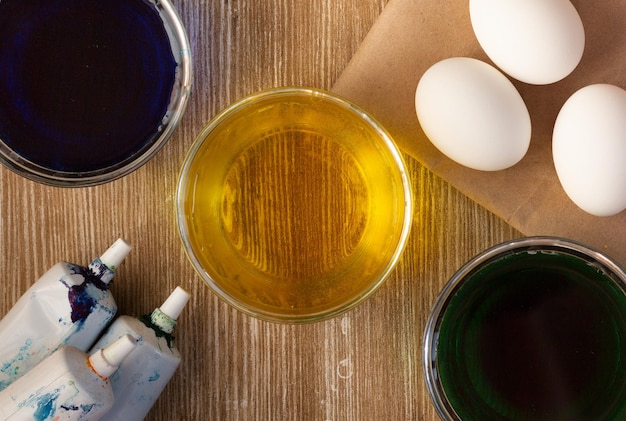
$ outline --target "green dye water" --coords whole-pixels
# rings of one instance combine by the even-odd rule
[[[562,254],[525,252],[508,256],[478,271],[451,296],[440,326],[438,348],[438,369],[443,388],[454,409],[464,421],[529,420],[537,421],[608,420],[626,420],[626,298],[618,283],[596,267],[577,257]]]

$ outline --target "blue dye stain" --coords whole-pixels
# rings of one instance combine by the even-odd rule
[[[9,378],[0,381],[0,391],[1,391],[10,385],[21,374],[20,370],[23,369],[23,362],[29,359],[32,352],[31,348],[33,344],[33,340],[28,338],[20,348],[16,356],[11,360],[4,363],[0,368],[0,373],[1,373]]]
[[[147,379],[151,382],[156,381],[160,378],[160,373],[158,372],[154,372],[154,374]]]
[[[98,404],[92,403],[90,404],[86,404],[74,405],[76,404],[68,405],[62,405],[59,407],[65,411],[80,411],[80,416],[86,415],[90,413],[97,405]]]
[[[86,414],[90,412],[96,406],[95,402],[94,404],[82,404],[81,403],[80,408],[83,414]]]
[[[87,283],[83,283],[79,285],[74,285],[69,288],[68,297],[71,307],[71,319],[74,324],[85,319],[90,315],[97,304],[96,299],[86,292]]]
[[[164,25],[154,4],[147,0],[108,0],[105,5],[99,0],[1,0],[0,5],[0,130],[0,139],[19,155],[42,167],[63,172],[80,172],[99,171],[118,164],[123,165],[150,148],[159,135],[163,119],[167,112],[176,75],[177,66]]]
[[[35,411],[33,414],[33,420],[38,421],[45,421],[54,420],[57,412],[57,401],[59,397],[60,391],[56,389],[55,393],[47,393],[37,398],[35,404]],[[68,412],[69,411],[80,411],[80,416],[85,415],[92,411],[98,404],[94,403],[89,404],[82,404],[78,405],[74,404],[59,404],[58,409]]]
[[[86,289],[91,285],[95,285],[98,289],[104,290],[108,289],[108,284],[102,282],[99,274],[96,274],[89,269],[78,265],[71,264],[67,266],[72,273],[81,275],[84,279],[82,283],[78,285],[68,285],[62,278],[61,280],[68,288],[68,298],[71,308],[71,319],[74,324],[85,320],[91,314],[98,303],[97,299]]]
[[[35,411],[33,414],[33,419],[37,421],[41,421],[52,420],[56,412],[55,407],[56,401],[58,398],[58,394],[45,394],[40,397],[37,402]]]

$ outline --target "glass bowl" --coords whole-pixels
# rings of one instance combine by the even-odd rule
[[[186,108],[192,80],[190,49],[186,31],[175,9],[169,1],[109,0],[103,3],[77,0],[31,1],[8,0],[0,2],[0,96],[0,162],[22,176],[41,183],[64,187],[88,186],[109,182],[136,170],[156,154],[171,136]]]
[[[626,419],[626,362],[623,357],[626,352],[626,273],[618,264],[598,251],[571,240],[553,237],[527,237],[498,245],[481,253],[466,264],[452,277],[437,299],[426,327],[424,339],[424,367],[429,393],[442,420],[545,421],[557,420]]]
[[[180,176],[177,195],[177,215],[181,238],[190,261],[200,276],[221,299],[243,312],[265,320],[300,323],[327,319],[352,308],[370,296],[386,279],[402,253],[411,226],[412,206],[410,186],[401,154],[386,131],[362,109],[334,94],[315,89],[297,88],[275,88],[251,95],[226,108],[201,131],[187,155]]]

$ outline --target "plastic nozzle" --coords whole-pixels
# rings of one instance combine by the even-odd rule
[[[94,372],[101,377],[106,379],[116,372],[119,366],[124,360],[134,349],[137,345],[137,340],[130,335],[126,334],[110,345],[97,351],[89,357],[89,363]]]
[[[172,333],[176,325],[176,321],[188,301],[190,297],[190,294],[180,287],[177,287],[160,307],[153,311],[150,316],[150,320],[154,326],[155,326],[163,332],[170,334]]]
[[[175,289],[166,300],[160,307],[160,311],[171,319],[175,320],[177,319],[187,303],[191,295],[181,287],[176,287]]]
[[[131,250],[133,248],[126,241],[119,237],[100,257],[101,262],[111,270],[115,271],[125,258]]]

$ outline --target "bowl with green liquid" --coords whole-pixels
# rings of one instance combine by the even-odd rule
[[[498,245],[478,255],[462,267],[450,280],[437,299],[427,324],[424,337],[424,367],[428,389],[437,412],[443,420],[484,421],[512,420],[525,421],[626,420],[626,274],[620,265],[603,254],[584,245],[565,239],[550,237],[528,237]]]

